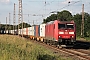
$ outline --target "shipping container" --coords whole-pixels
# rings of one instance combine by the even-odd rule
[[[24,29],[20,29],[20,35],[22,35],[22,30]]]
[[[34,35],[33,28],[34,27],[30,27],[29,30],[29,35],[32,36]]]
[[[35,29],[34,31],[34,26],[32,26],[31,29],[32,30],[31,35],[34,36],[35,32],[34,34]]]
[[[34,35],[33,39],[36,39],[39,38],[39,25],[35,25],[33,26],[34,28]],[[38,39],[38,40],[39,40],[40,39]]]
[[[19,29],[18,33],[20,36],[21,32],[21,29]]]
[[[15,36],[16,35],[18,34],[18,30],[16,28],[14,31]]]
[[[8,30],[6,30],[6,34],[8,34]]]
[[[40,24],[38,27],[38,34],[40,37]]]
[[[35,31],[34,32],[34,36],[38,37],[40,35],[38,33],[39,29],[38,31],[39,26],[37,25],[35,26],[34,27]]]
[[[23,28],[23,35],[24,37],[28,37],[28,28]]]
[[[22,35],[22,29],[19,29],[18,33],[19,31],[19,35]]]
[[[47,24],[41,24],[40,27],[40,37],[45,37],[45,25]]]
[[[11,30],[11,34],[13,34],[13,30]]]
[[[26,28],[23,28],[23,35],[26,35]]]
[[[1,34],[4,34],[4,30],[1,30]]]
[[[40,24],[38,28],[38,30],[39,38],[37,40],[43,41],[45,37],[45,25],[47,24]]]
[[[34,26],[30,27],[28,27],[28,34],[30,37],[30,39],[32,39],[34,35]]]
[[[30,36],[30,27],[28,27],[28,36]]]
[[[26,35],[28,35],[28,28],[26,28]]]

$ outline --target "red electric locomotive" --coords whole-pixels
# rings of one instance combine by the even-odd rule
[[[76,29],[75,22],[73,21],[66,21],[54,20],[56,21],[52,21],[46,24],[45,33],[46,42],[50,42],[48,43],[53,42],[55,42],[55,45],[57,43],[59,45],[71,45],[75,43],[76,41]]]

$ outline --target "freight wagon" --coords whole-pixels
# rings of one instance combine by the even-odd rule
[[[43,41],[45,37],[45,25],[47,24],[42,24],[40,25],[35,25],[31,27],[28,28],[28,33],[30,37],[30,39],[34,39],[35,41],[35,39],[39,41]]]

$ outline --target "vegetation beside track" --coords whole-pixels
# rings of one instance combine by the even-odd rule
[[[0,59],[3,60],[73,60],[71,58],[63,56],[61,56],[52,52],[53,51],[48,50],[42,46],[31,42],[28,40],[27,39],[16,36],[6,35],[0,35]]]
[[[76,41],[77,40],[78,40],[90,42],[90,37],[86,37],[82,38],[81,37],[77,37]]]

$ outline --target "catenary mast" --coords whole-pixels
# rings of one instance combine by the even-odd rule
[[[23,36],[23,16],[22,5],[22,0],[18,0],[19,2],[19,8],[18,19],[18,33],[19,33],[19,26],[21,20],[22,26],[22,38]],[[19,35],[19,34],[18,34],[18,35]]]

